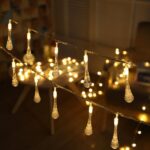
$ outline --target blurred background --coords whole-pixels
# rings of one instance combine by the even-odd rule
[[[132,149],[143,150],[150,150],[150,145],[149,141],[150,135],[150,59],[150,1],[148,0],[0,0],[0,45],[6,48],[7,34],[7,28],[8,20],[11,19],[18,21],[17,25],[13,24],[12,37],[14,47],[13,54],[21,59],[26,51],[26,36],[27,28],[29,27],[39,31],[40,34],[33,34],[32,39],[32,52],[36,57],[36,61],[44,61],[53,56],[52,49],[55,39],[69,43],[68,45],[59,44],[59,58],[70,57],[75,58],[80,61],[83,59],[84,49],[91,50],[103,56],[115,57],[115,49],[118,48],[122,51],[126,50],[128,54],[128,59],[136,64],[136,68],[131,69],[133,77],[130,82],[136,100],[131,104],[124,103],[124,86],[118,89],[111,87],[106,81],[106,94],[102,97],[98,97],[95,101],[103,104],[107,107],[124,114],[136,118],[140,121],[144,121],[145,123],[140,123],[138,130],[143,134],[136,134],[138,123],[132,120],[120,117],[119,127],[119,131],[120,150],[128,150]],[[54,122],[50,118],[50,88],[43,86],[39,87],[42,99],[41,103],[37,104],[33,103],[34,85],[21,83],[17,88],[12,87],[10,71],[11,59],[2,51],[0,51],[0,121],[0,149],[6,150],[10,149],[15,150],[46,150],[50,149],[57,150],[81,150],[88,150],[92,149],[99,150],[109,150],[113,131],[113,120],[114,116],[105,110],[94,107],[93,124],[94,134],[89,137],[85,136],[83,131],[87,121],[88,115],[87,107],[80,102],[77,97],[63,90],[59,90],[58,103],[60,114],[60,118]],[[112,67],[105,64],[106,58],[89,55],[89,68],[92,80],[97,82],[97,71],[102,70],[106,74],[105,79],[111,79]],[[75,91],[82,91],[76,82],[67,84],[63,83],[66,87],[71,87]],[[13,111],[18,100],[23,99],[17,110]],[[140,114],[146,115],[146,119],[139,119]],[[134,141],[138,145],[134,148],[131,146]],[[147,107],[143,112],[143,106]],[[126,146],[131,147],[125,149]],[[52,129],[54,133],[52,136]]]

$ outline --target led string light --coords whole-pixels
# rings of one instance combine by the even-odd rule
[[[34,65],[33,64],[35,60],[35,58],[31,51],[31,30],[29,27],[27,34],[27,48],[26,53],[23,57],[24,62],[30,65]]]
[[[118,125],[119,121],[118,117],[118,113],[117,113],[114,119],[114,130],[113,137],[111,143],[111,148],[113,149],[117,149],[119,147],[118,134],[118,130],[117,132],[118,128]]]
[[[126,82],[125,87],[125,93],[124,100],[128,103],[129,103],[133,102],[134,98],[134,97],[131,90],[129,82],[129,64],[127,63],[125,64],[124,73],[126,78],[125,81],[126,79],[125,84]]]
[[[56,45],[54,50],[55,58],[54,66],[53,75],[54,78],[57,78],[59,75],[58,60],[58,43],[56,41]]]
[[[88,110],[89,114],[87,124],[84,131],[85,135],[89,136],[93,134],[92,122],[92,118],[93,108],[92,103],[89,102],[89,109]]]
[[[89,111],[89,116],[93,116],[92,115],[93,109],[93,105],[96,106],[97,106],[106,110],[107,111],[108,111],[114,114],[116,112],[114,112],[106,107],[96,103],[89,101],[90,102]],[[68,89],[65,88],[61,86],[56,84],[57,83],[54,83],[51,81],[50,80],[46,77],[45,77],[46,76],[42,74],[42,75],[40,74],[40,77],[41,75],[42,77],[43,75],[46,80],[50,81],[51,84],[52,83],[58,88],[60,88],[69,92],[77,96],[77,94],[73,92]],[[114,120],[114,131],[113,139],[116,132],[115,131],[115,126],[117,129],[118,123],[115,123],[116,122],[118,121],[116,121],[115,120],[116,119],[117,120],[118,116],[119,114],[120,116],[120,113],[117,113],[115,118]],[[134,120],[138,120],[132,117],[124,116],[122,113],[121,115],[126,118],[127,118]],[[26,36],[28,37],[27,40],[29,39],[28,45],[30,45],[30,39],[32,38],[28,38],[31,36]],[[35,85],[39,84],[38,83],[38,81],[36,78],[35,80]],[[112,60],[117,61],[123,62],[124,61],[117,60],[112,58]],[[7,53],[8,54],[12,57],[14,55]],[[3,49],[5,52],[5,49],[1,47],[0,48]],[[33,64],[27,63],[28,64],[32,65]],[[38,71],[32,70],[35,72],[36,72]],[[88,58],[87,61],[85,62],[88,62]],[[93,54],[95,54],[94,51]],[[36,74],[39,75],[39,74],[39,73]],[[101,56],[104,57],[106,56]],[[92,123],[91,126],[92,128]],[[15,58],[14,56],[13,58]],[[88,117],[90,118],[92,117]],[[89,120],[91,119],[87,119]]]
[[[58,88],[54,87],[53,94],[53,101],[52,114],[51,115],[53,119],[58,119],[59,118],[59,114],[57,104],[57,89]]]
[[[9,51],[13,50],[12,36],[12,23],[11,19],[9,19],[8,26],[8,36],[7,40],[6,45],[7,50],[11,50]]]
[[[130,116],[126,116],[123,114],[118,112],[117,115],[116,112],[112,110],[107,107],[104,106],[100,104],[98,104],[94,102],[87,100],[85,101],[89,104],[92,104],[89,106],[92,106],[92,107],[89,107],[89,113],[92,117],[92,113],[93,111],[93,105],[97,107],[101,108],[108,112],[113,113],[111,114],[116,114],[116,117],[115,116],[114,123],[114,133],[112,141],[113,144],[113,140],[116,138],[114,138],[116,133],[116,127],[117,125],[118,127],[117,122],[118,115],[125,118],[140,122],[139,120],[134,118]],[[78,95],[72,91],[57,84],[48,79],[44,74],[41,74],[32,68],[31,67],[32,72],[37,73],[37,75],[41,76],[42,77],[48,81],[54,86],[58,88],[62,89],[75,95],[76,96],[80,97],[80,98],[82,97]],[[87,124],[86,128],[87,127],[86,131],[87,130],[89,130],[89,134],[90,136],[93,132],[92,125],[92,123],[89,123],[92,121],[88,121]],[[7,51],[2,47],[0,47],[0,48],[10,56],[13,58],[14,58],[18,59],[16,60],[23,64],[21,61],[22,60],[20,60]],[[142,123],[144,123],[143,121]],[[92,118],[90,117],[89,117],[90,118]],[[91,119],[88,119],[89,120]],[[116,122],[115,120],[116,119]]]
[[[86,50],[85,49],[84,56],[84,65],[85,69],[84,76],[84,86],[85,88],[89,88],[91,84],[90,76],[88,66],[88,55]]]
[[[12,60],[12,85],[15,87],[17,87],[19,82],[18,81],[16,71],[16,65],[14,57]]]
[[[34,98],[34,102],[37,103],[41,102],[41,98],[39,92],[38,86],[38,82],[40,78],[40,76],[36,74],[35,75],[34,79],[35,85],[35,89]]]
[[[49,81],[50,85],[56,86],[56,87],[66,91],[80,98],[81,99],[83,98],[79,95],[75,93],[69,89],[66,88],[62,86],[57,84],[58,83],[55,83],[48,78],[46,76],[39,73],[35,70],[33,70],[35,69],[28,66],[34,74],[35,73],[36,73],[43,78],[48,81]],[[105,111],[109,112],[113,114],[116,114],[116,112],[111,109],[109,109],[109,108],[97,103],[87,99],[86,101],[88,101],[92,103],[92,105],[100,108],[105,110]],[[4,47],[0,46],[0,50],[1,49],[7,54],[13,58],[20,63],[24,64],[23,63],[20,59],[19,59],[14,56],[14,55],[7,51]],[[130,116],[127,116],[123,114],[118,112],[118,115],[124,118],[126,118],[137,122],[141,122],[141,120],[135,118]],[[142,123],[147,125],[149,124],[146,124],[143,120]]]

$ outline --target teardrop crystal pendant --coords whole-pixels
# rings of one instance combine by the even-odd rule
[[[116,117],[114,119],[114,130],[113,137],[111,143],[111,148],[113,149],[117,149],[119,146],[118,135],[117,131],[119,119],[118,121],[118,114],[116,114]]]
[[[128,81],[126,81],[125,89],[125,93],[124,100],[128,103],[132,103],[134,99],[134,97],[131,90],[130,85]]]
[[[59,76],[59,72],[58,61],[58,43],[56,41],[56,45],[54,51],[55,57],[54,68],[53,73],[53,77],[56,78]]]
[[[13,45],[12,41],[11,34],[12,27],[11,20],[9,20],[8,27],[8,36],[7,40],[6,45],[7,50],[12,50],[13,49]]]
[[[28,29],[27,36],[27,49],[26,53],[23,58],[24,62],[30,65],[34,65],[33,64],[35,60],[35,57],[34,56],[31,52],[31,48],[30,44],[31,40],[31,34],[30,29]]]
[[[85,135],[89,136],[93,134],[92,122],[92,118],[93,108],[92,104],[90,102],[89,109],[89,117],[87,123],[87,124],[84,131]]]
[[[16,71],[16,66],[14,58],[12,61],[12,86],[17,87],[19,82],[18,81]]]
[[[35,103],[39,103],[41,100],[41,99],[38,88],[38,82],[39,78],[38,75],[35,75],[34,79],[35,83],[35,87],[34,100]]]
[[[59,118],[59,114],[57,104],[57,92],[56,87],[54,87],[53,96],[54,101],[53,102],[52,114],[51,115],[53,119],[58,119]]]
[[[84,76],[84,86],[85,88],[89,88],[91,84],[91,82],[88,68],[88,57],[87,52],[85,49],[84,58],[85,71]]]

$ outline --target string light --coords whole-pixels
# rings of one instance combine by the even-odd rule
[[[125,92],[124,100],[128,103],[129,103],[133,102],[134,98],[134,97],[131,90],[129,82],[129,68],[127,63],[124,68],[124,72],[126,79]]]
[[[136,143],[132,143],[132,147],[135,148],[137,146]]]
[[[114,130],[113,137],[111,143],[111,148],[116,149],[119,147],[118,135],[117,130],[119,121],[118,116],[118,115],[117,113],[114,119]]]
[[[34,101],[35,103],[39,103],[41,100],[41,99],[38,88],[39,75],[35,74],[34,80],[35,84],[35,90],[34,97]]]
[[[16,66],[15,59],[12,59],[12,85],[15,87],[19,86],[18,85],[18,81],[16,71]]]
[[[53,101],[54,99],[53,103],[52,114],[51,115],[53,119],[58,119],[59,118],[59,114],[57,104],[57,91],[56,87],[54,87],[53,96]]]
[[[146,106],[142,106],[142,110],[145,111],[146,111]]]
[[[118,55],[120,54],[120,52],[119,48],[116,48],[115,50],[115,54]]]
[[[54,66],[53,75],[54,78],[57,78],[59,75],[58,60],[58,43],[56,41],[56,45],[54,50],[55,58]]]
[[[84,56],[84,63],[85,67],[84,80],[84,86],[85,88],[89,88],[91,84],[91,82],[88,68],[88,57],[87,52],[85,49]]]
[[[92,121],[91,122],[92,119],[93,107],[91,102],[89,105],[89,115],[86,127],[84,131],[85,135],[89,136],[93,134]]]
[[[35,60],[35,58],[31,51],[31,31],[32,30],[28,29],[27,36],[27,49],[26,53],[23,57],[24,62],[30,65],[34,65],[33,64]]]
[[[6,45],[7,50],[13,50],[12,36],[11,33],[12,35],[11,31],[12,33],[12,24],[11,19],[9,19],[8,26],[8,36],[7,40]]]

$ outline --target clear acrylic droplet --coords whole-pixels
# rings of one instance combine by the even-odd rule
[[[93,134],[93,131],[91,121],[89,118],[86,126],[86,127],[84,131],[85,135],[89,136]]]
[[[38,88],[36,85],[35,87],[34,100],[35,103],[39,103],[41,100],[41,99]]]
[[[24,62],[30,65],[34,65],[33,64],[35,60],[35,58],[33,54],[31,53],[26,53],[23,58]]]
[[[11,37],[8,36],[7,42],[6,45],[7,50],[12,50],[13,49],[13,45],[12,42]]]
[[[57,100],[55,98],[54,101],[52,112],[52,118],[54,119],[58,119],[59,118],[59,114],[57,104]]]
[[[133,102],[134,98],[134,96],[133,95],[128,81],[127,80],[125,87],[125,94],[124,98],[127,103],[129,103]]]

